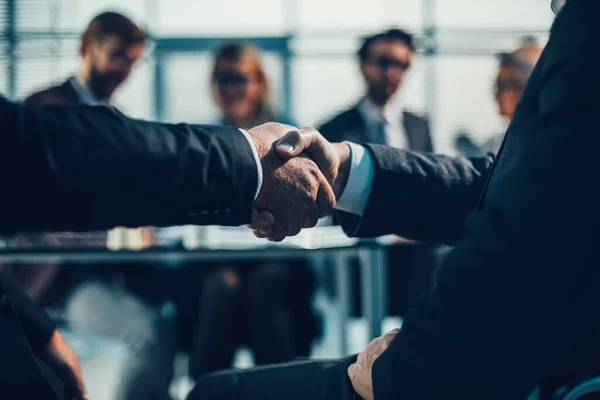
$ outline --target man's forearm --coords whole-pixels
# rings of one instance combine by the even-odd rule
[[[410,152],[377,145],[366,145],[360,166],[352,162],[347,189],[343,192],[337,207],[341,209],[339,214],[343,229],[351,236],[370,237],[392,234],[396,234],[411,239],[429,242],[452,243],[461,237],[466,217],[476,204],[492,164],[493,158],[469,159]],[[360,179],[352,179],[358,169],[368,171],[367,164],[372,164],[372,175],[367,172],[360,173]]]
[[[7,233],[32,230],[80,230],[105,229],[120,225],[129,226],[196,224],[237,225],[250,222],[259,179],[256,160],[246,139],[234,128],[180,124],[174,125],[133,120],[105,107],[39,107],[18,105],[0,98],[0,120],[6,127],[7,134],[1,138],[0,163],[5,170],[19,170],[22,174],[7,176],[6,195],[0,202],[5,213],[0,213],[3,221],[2,230]]]

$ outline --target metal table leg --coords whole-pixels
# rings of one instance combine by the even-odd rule
[[[334,256],[334,260],[336,279],[336,286],[339,303],[339,311],[340,349],[342,357],[348,355],[349,351],[347,334],[349,315],[350,317],[350,295],[351,287],[350,266],[351,258],[346,251],[338,251]]]
[[[382,335],[382,323],[383,319],[386,314],[387,300],[387,253],[386,249],[379,247],[366,247],[359,250],[361,274],[361,285],[362,307],[363,314],[367,318],[369,339],[371,340]]]

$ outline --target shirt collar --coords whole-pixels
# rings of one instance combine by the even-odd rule
[[[370,122],[379,123],[383,120],[389,123],[393,121],[401,121],[403,114],[403,110],[392,102],[389,102],[383,107],[374,103],[371,99],[365,97],[358,103],[358,108],[365,118]]]
[[[80,98],[81,102],[88,105],[110,105],[105,101],[101,101],[81,79],[77,76],[72,76],[69,81],[77,93]]]

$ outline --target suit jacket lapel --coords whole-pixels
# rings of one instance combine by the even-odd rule
[[[404,132],[407,139],[410,150],[415,151],[423,151],[424,146],[421,139],[423,136],[420,131],[418,133],[419,125],[415,122],[417,122],[409,113],[403,112],[403,121]]]
[[[359,143],[371,142],[373,140],[370,137],[367,126],[366,127],[366,122],[360,112],[357,105],[348,111],[348,126],[349,128],[347,136],[344,140],[352,141]]]
[[[57,88],[61,96],[70,102],[79,104],[84,101],[78,92],[73,85],[72,79],[75,78],[69,78],[62,84]]]

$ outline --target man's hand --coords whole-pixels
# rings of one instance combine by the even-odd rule
[[[347,372],[355,392],[365,400],[373,400],[374,398],[372,375],[373,366],[375,362],[388,347],[391,342],[399,331],[399,329],[395,329],[382,336],[373,340],[364,351],[359,354],[356,363],[350,365]]]
[[[44,350],[42,357],[57,374],[62,380],[65,386],[66,398],[76,400],[89,400],[83,379],[79,361],[77,357],[66,343],[58,331],[59,330],[55,330],[50,341]]]
[[[262,163],[263,173],[263,183],[255,203],[255,210],[253,222],[249,227],[255,230],[256,236],[265,237],[274,241],[281,241],[287,236],[297,235],[301,229],[315,226],[319,218],[327,215],[335,204],[335,195],[327,180],[313,161],[308,156],[301,156],[286,160],[279,158],[274,151],[275,142],[288,132],[296,131],[296,128],[287,125],[268,123],[252,129],[248,132],[254,142]],[[261,216],[261,212],[267,211],[272,215]]]
[[[348,145],[341,143],[330,143],[316,130],[312,128],[301,128],[301,129],[288,132],[276,143],[276,152],[278,156],[285,160],[305,154],[309,156],[317,165],[333,188],[337,200],[340,198],[347,182],[350,169],[350,150]]]
[[[291,129],[276,143],[275,152],[282,160],[290,160],[303,155],[308,155],[316,164],[332,188],[336,199],[340,197],[346,185],[350,168],[350,149],[346,144],[330,143],[318,132],[312,128]],[[259,210],[255,210],[253,222],[249,227],[253,229],[255,236],[262,238],[271,238],[280,219],[267,209]],[[303,228],[315,226],[317,221],[312,221]],[[294,235],[299,233],[293,230]]]

